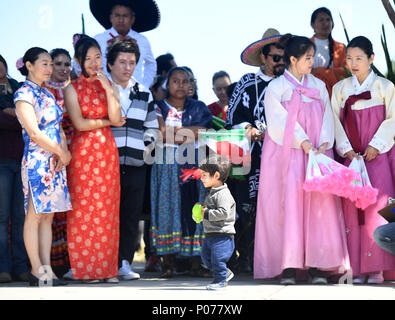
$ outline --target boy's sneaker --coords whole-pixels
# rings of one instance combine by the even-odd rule
[[[140,275],[132,270],[130,265],[128,261],[126,260],[122,260],[122,267],[119,269],[118,274],[121,278],[123,280],[135,280],[140,279]]]
[[[209,290],[219,290],[223,289],[227,286],[227,282],[225,281],[217,283],[212,283],[206,286],[206,289]]]
[[[227,271],[226,282],[227,283],[234,277],[234,273],[228,268]]]

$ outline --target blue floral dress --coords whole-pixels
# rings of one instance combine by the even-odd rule
[[[55,172],[52,160],[53,154],[37,145],[30,137],[23,127],[22,133],[25,145],[22,161],[22,167],[21,172],[23,185],[25,213],[27,214],[28,207],[29,191],[32,198],[32,202],[36,213],[64,212],[72,209],[69,192],[67,185],[66,169],[64,167],[61,171]],[[63,116],[63,112],[61,106],[57,105],[54,97],[48,90],[27,79],[23,85],[14,93],[14,102],[20,101],[24,101],[32,105],[36,115],[39,128],[42,131],[51,139],[59,143],[61,142],[60,131],[60,124]]]

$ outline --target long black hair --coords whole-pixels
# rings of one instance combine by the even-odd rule
[[[193,96],[192,95],[192,99],[198,100],[198,89],[195,77],[194,78],[194,74],[191,68],[187,66],[183,66],[183,68],[187,71],[188,75],[188,77],[192,76],[192,79],[189,79],[189,81],[193,81],[194,82],[195,92]]]
[[[84,35],[83,37],[82,37],[76,42],[75,47],[75,57],[78,61],[81,68],[82,74],[86,77],[90,76],[88,75],[84,66],[88,50],[93,47],[97,48],[101,53],[101,49],[100,46],[97,41],[93,38]]]
[[[185,73],[188,79],[189,77],[188,71],[185,67],[175,66],[170,69],[167,75],[166,82],[166,86],[167,86],[169,82],[171,77],[176,71],[180,71]],[[166,90],[166,98],[169,98],[170,96],[170,92],[167,87]]]
[[[315,21],[319,13],[323,13],[327,14],[330,18],[332,22],[332,28],[333,30],[334,24],[333,18],[331,12],[328,8],[324,7],[320,7],[313,12],[311,18],[311,25],[314,24]],[[333,62],[334,54],[334,47],[332,35],[332,33],[331,31],[328,37],[329,43],[329,53],[330,59],[328,64],[326,68],[328,69],[332,63]]]
[[[298,59],[302,56],[311,48],[313,48],[315,52],[316,48],[316,47],[314,43],[309,38],[302,36],[296,36],[288,34],[287,34],[282,37],[287,38],[289,38],[288,39],[285,46],[284,53],[284,60],[287,68],[289,67],[291,63],[290,59],[292,56]],[[285,43],[285,38],[284,41]]]

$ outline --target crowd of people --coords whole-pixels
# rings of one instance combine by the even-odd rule
[[[8,76],[6,60],[0,59],[0,282],[25,281],[32,286],[47,285],[62,286],[72,279],[92,283],[139,279],[140,275],[131,268],[139,242],[139,221],[144,218],[145,272],[159,272],[164,279],[184,272],[197,277],[214,277],[209,290],[224,288],[237,272],[253,273],[255,279],[279,278],[281,284],[291,285],[310,276],[312,284],[325,284],[351,271],[354,283],[381,283],[386,279],[395,279],[395,223],[389,223],[378,213],[395,195],[395,89],[393,83],[376,75],[371,68],[375,56],[369,39],[359,35],[346,46],[332,39],[333,19],[330,11],[322,6],[311,15],[312,38],[280,33],[271,27],[257,40],[242,51],[241,62],[259,69],[232,83],[227,71],[215,71],[212,80],[213,91],[219,100],[207,105],[199,100],[195,76],[188,66],[177,66],[174,56],[168,53],[154,59],[149,41],[140,33],[156,28],[161,17],[154,1],[133,1],[107,2],[90,0],[91,12],[107,31],[93,37],[80,33],[73,37],[74,57],[64,49],[30,48],[17,62],[17,68],[27,79],[21,84]],[[364,159],[371,185],[379,191],[376,202],[363,210],[349,200],[324,192],[307,192],[303,187],[310,152],[323,154],[348,166],[354,158]],[[249,174],[233,175],[232,170],[236,165],[224,156],[216,155],[201,160],[201,151],[207,149],[198,139],[200,130],[213,129],[243,129],[249,140],[251,157]],[[182,174],[200,167],[199,178],[184,180]],[[192,214],[197,203],[202,207],[202,223],[197,223]]]

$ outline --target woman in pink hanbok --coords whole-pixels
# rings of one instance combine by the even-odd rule
[[[306,37],[292,36],[288,41],[285,50],[285,60],[287,68],[284,74],[270,83],[265,94],[265,109],[267,128],[263,147],[261,165],[261,182],[259,188],[256,223],[254,262],[254,279],[271,278],[281,275],[281,284],[296,284],[296,270],[308,270],[314,284],[326,284],[329,271],[342,273],[349,268],[349,263],[343,215],[339,199],[330,194],[304,191],[303,184],[305,180],[309,150],[333,157],[334,127],[329,95],[323,82],[310,74],[314,61],[315,45]]]
[[[351,160],[355,157],[363,156],[371,185],[379,190],[377,201],[364,210],[358,210],[350,200],[343,200],[343,205],[347,234],[348,247],[354,279],[354,283],[364,283],[367,277],[368,283],[383,283],[383,271],[395,269],[395,257],[386,252],[374,243],[373,231],[379,226],[385,224],[386,220],[376,212],[386,206],[389,197],[395,197],[395,173],[391,166],[391,157],[394,153],[395,121],[395,91],[394,84],[388,80],[376,75],[370,68],[374,58],[372,43],[366,38],[361,36],[353,39],[347,46],[347,65],[353,76],[339,82],[333,87],[332,104],[335,120],[336,149],[339,155],[345,158],[344,164],[348,166]]]

